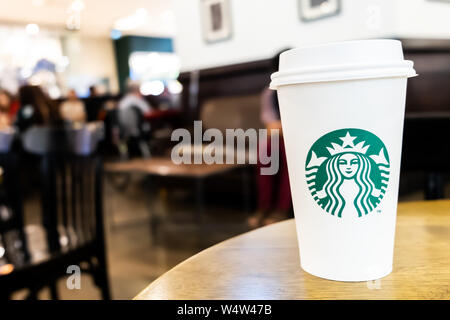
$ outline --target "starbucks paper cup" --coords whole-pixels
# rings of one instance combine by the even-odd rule
[[[308,273],[326,279],[342,281],[362,281],[378,279],[387,275],[392,271],[394,242],[406,89],[407,78],[416,75],[412,61],[404,61],[401,42],[393,40],[366,40],[326,44],[293,49],[280,54],[280,71],[272,75],[271,88],[278,90],[278,95],[299,244],[301,266]]]

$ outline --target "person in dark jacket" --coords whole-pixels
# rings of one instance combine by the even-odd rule
[[[25,85],[20,87],[18,96],[19,96],[20,107],[17,114],[16,125],[19,129],[22,132],[34,125],[56,125],[61,123],[61,119],[55,103],[45,94],[39,86]]]

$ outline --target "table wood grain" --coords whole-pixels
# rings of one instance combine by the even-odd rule
[[[223,242],[201,252],[178,265],[152,283],[134,299],[308,299],[450,299],[450,200],[399,203],[398,213],[393,272],[380,280],[368,282],[339,282],[326,280],[309,275],[300,268],[297,242],[294,221],[290,220],[282,222],[253,231]]]

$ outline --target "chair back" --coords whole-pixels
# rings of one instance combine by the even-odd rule
[[[407,115],[404,124],[402,159],[402,171],[425,171],[450,172],[450,164],[449,160],[450,154],[450,139],[447,138],[450,136],[450,113],[431,113],[411,114]]]
[[[0,130],[0,154],[5,154],[9,152],[11,148],[16,132],[14,129],[7,129],[3,130]]]
[[[41,202],[43,225],[45,229],[50,253],[62,250],[68,250],[93,242],[99,237],[103,238],[102,193],[102,168],[100,160],[96,153],[97,145],[102,136],[101,128],[93,126],[85,126],[78,128],[68,128],[34,127],[25,132],[22,139],[25,151],[40,156],[40,182]]]
[[[23,229],[24,225],[23,216],[22,196],[18,181],[19,172],[18,159],[17,154],[11,151],[12,143],[16,135],[16,131],[12,129],[0,130],[0,245],[1,249],[4,253],[3,257],[16,266],[24,265],[29,258],[25,236]]]

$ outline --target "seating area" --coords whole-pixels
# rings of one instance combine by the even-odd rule
[[[450,299],[450,109],[450,4],[446,1],[410,0],[387,1],[351,0],[244,1],[234,0],[113,1],[101,0],[0,0],[0,89],[0,300],[234,300],[267,300]],[[186,308],[194,302],[186,302],[178,315],[187,316]]]
[[[30,129],[18,137],[22,150],[16,151],[10,148],[3,153],[4,160],[2,186],[6,194],[4,208],[10,214],[2,219],[1,239],[4,252],[3,258],[7,263],[3,265],[0,278],[1,296],[8,297],[14,292],[20,289],[28,289],[27,299],[36,299],[38,293],[45,285],[50,288],[51,298],[58,299],[57,280],[67,275],[68,266],[86,266],[82,271],[90,273],[101,290],[103,299],[110,299],[109,283],[107,273],[104,232],[102,179],[103,175],[102,165],[97,152],[97,146],[101,136],[102,126],[92,126],[76,129],[43,127]],[[25,225],[22,202],[27,188],[21,181],[32,181],[20,175],[31,168],[24,167],[27,156],[34,157],[37,173],[36,177],[40,192],[41,222],[36,225]],[[39,237],[39,233],[43,238],[40,242],[31,240]]]

